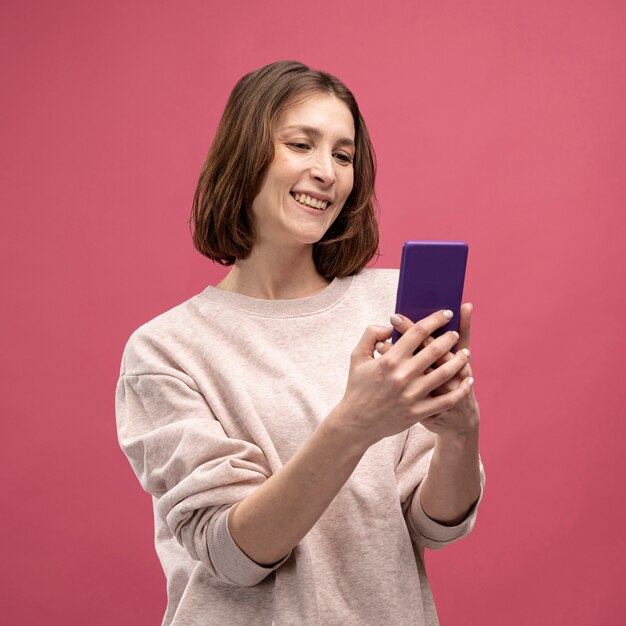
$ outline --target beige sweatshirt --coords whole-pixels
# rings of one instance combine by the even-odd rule
[[[281,561],[270,568],[258,565],[239,549],[228,532],[227,517],[232,506],[249,494],[286,463],[341,400],[346,387],[350,356],[368,324],[389,325],[389,315],[394,312],[399,270],[366,268],[357,275],[336,279],[319,294],[295,300],[261,300],[211,287],[140,327],[131,335],[124,352],[116,400],[118,434],[121,445],[143,487],[153,497],[156,549],[167,578],[168,604],[163,625],[304,625],[437,625],[437,617],[424,566],[424,548],[439,548],[470,533],[475,521],[477,505],[460,525],[446,528],[421,513],[412,520],[409,507],[428,471],[435,437],[420,425],[371,446],[343,488],[307,536]]]

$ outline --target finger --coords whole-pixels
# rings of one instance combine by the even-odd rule
[[[473,373],[469,361],[471,358],[471,354],[467,348],[463,348],[461,351],[468,357],[468,361],[458,373],[448,381],[430,393],[434,396],[441,395],[457,388],[462,383],[465,378],[473,377]],[[449,352],[443,356],[431,367],[427,369],[424,373],[426,375],[443,365],[455,357],[455,353]],[[430,337],[424,341],[424,346],[428,345],[434,341],[434,338]]]
[[[452,409],[460,402],[470,394],[474,381],[472,378],[467,378],[455,389],[445,394],[423,400],[421,404],[421,412],[423,416],[420,421]]]
[[[382,355],[384,355],[387,351],[393,347],[393,346],[394,345],[387,341],[388,342],[379,341],[378,343],[377,341],[375,348],[378,353]]]
[[[448,331],[431,342],[416,354],[413,359],[414,368],[423,373],[429,367],[437,367],[436,363],[444,357],[454,346],[458,342],[459,334],[455,331]],[[468,356],[463,352],[464,357]]]
[[[412,357],[417,349],[423,342],[428,337],[436,330],[449,322],[453,315],[452,311],[446,310],[440,310],[418,321],[414,325],[409,319],[404,316],[396,314],[391,316],[390,321],[396,330],[403,334],[394,345],[394,352],[398,353],[402,357]]]
[[[465,348],[470,349],[471,319],[473,311],[473,304],[469,303],[464,303],[461,307],[459,329],[460,339],[458,344],[458,348],[461,349]]]
[[[376,352],[381,355],[386,354],[393,346],[392,342],[386,341],[379,341],[376,345]],[[441,357],[440,361],[437,361],[436,365],[443,365],[447,361],[455,357],[453,352],[449,352]],[[423,348],[428,345],[435,341],[435,337],[426,337],[422,343],[422,345],[418,347],[416,353]],[[469,357],[469,350],[467,350],[467,354]]]
[[[459,373],[467,363],[467,355],[460,350],[455,356],[444,364],[425,375],[421,381],[422,388],[426,393],[430,393],[446,385],[452,384],[450,383]],[[451,385],[451,388],[457,388],[462,381],[459,381],[459,384]]]
[[[465,380],[473,377],[471,370],[468,365],[465,365],[459,372],[444,384],[430,392],[431,397],[438,396],[449,392],[457,388]],[[431,368],[429,371],[424,373],[427,374],[435,370]]]
[[[453,358],[456,353],[448,352],[441,357],[435,364],[436,368],[441,365]],[[423,343],[424,347],[429,345],[436,340],[432,337],[428,337]],[[469,361],[471,358],[471,354],[468,348],[462,348],[461,350],[465,353]],[[457,348],[459,344],[457,341]]]
[[[470,364],[469,361],[459,373],[458,376],[462,378],[474,377],[473,376],[473,372]]]
[[[383,341],[390,338],[392,333],[392,328],[381,326],[372,325],[367,326],[361,338],[352,353],[352,357],[359,359],[371,359],[375,346],[379,341]]]

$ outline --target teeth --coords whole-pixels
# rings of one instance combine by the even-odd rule
[[[320,210],[323,210],[330,204],[326,201],[318,200],[311,197],[305,194],[301,193],[294,193],[293,196],[299,203],[307,205]]]

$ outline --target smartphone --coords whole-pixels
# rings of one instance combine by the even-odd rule
[[[432,336],[437,337],[450,330],[459,331],[460,314],[468,253],[468,244],[464,242],[448,241],[406,241],[403,246],[395,311],[416,322],[441,309],[451,309],[454,314],[451,320],[444,326],[433,332]],[[391,340],[393,344],[400,338],[401,334],[394,328]]]

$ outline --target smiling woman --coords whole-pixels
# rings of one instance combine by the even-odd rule
[[[468,534],[473,526],[484,480],[478,452],[478,406],[472,393],[469,350],[450,351],[453,346],[468,348],[471,307],[462,308],[461,334],[447,333],[433,340],[432,332],[449,322],[450,312],[439,311],[416,324],[394,315],[392,321],[403,335],[392,347],[389,343],[398,270],[365,268],[378,249],[378,230],[374,209],[375,156],[355,99],[339,79],[296,62],[277,62],[242,77],[233,90],[201,173],[191,212],[195,247],[210,259],[232,267],[226,278],[135,330],[125,348],[117,391],[117,424],[120,444],[142,485],[154,500],[156,548],[167,576],[168,604],[163,625],[289,625],[438,624],[424,563],[424,548],[440,548]]]
[[[375,213],[375,156],[365,124],[353,95],[338,79],[326,73],[312,70],[296,62],[277,62],[246,75],[238,82],[230,96],[202,171],[194,199],[191,221],[195,246],[205,256],[224,265],[235,265],[234,270],[219,287],[236,291],[243,289],[235,286],[243,267],[257,268],[256,254],[266,255],[268,238],[259,231],[265,227],[256,217],[256,209],[262,211],[271,194],[308,193],[309,197],[332,202],[317,225],[303,226],[311,231],[295,253],[298,264],[291,276],[291,287],[284,268],[291,267],[293,259],[284,258],[279,276],[281,284],[262,293],[243,288],[246,293],[264,298],[294,297],[305,292],[308,282],[314,290],[322,276],[327,282],[337,276],[348,276],[363,267],[377,253],[378,231]],[[317,213],[287,213],[288,197],[283,197],[271,211],[283,211],[282,221],[291,220],[292,227],[307,214],[322,217]],[[287,255],[293,253],[295,243],[285,239]],[[307,256],[304,281],[299,260]],[[282,228],[277,236],[285,237]]]
[[[245,261],[246,266],[261,269],[263,257],[290,256],[302,256],[301,249],[321,240],[341,211],[353,187],[353,148],[346,148],[346,142],[354,143],[354,125],[350,109],[333,95],[315,94],[305,100],[288,108],[278,120],[273,138],[274,157],[266,172],[262,186],[252,204],[251,209],[254,224],[255,244],[250,255]],[[310,275],[318,274],[312,261],[309,266]]]

